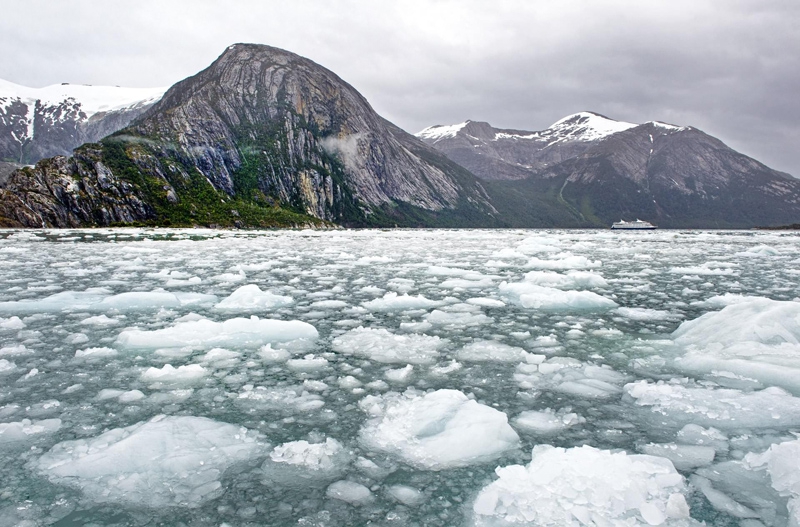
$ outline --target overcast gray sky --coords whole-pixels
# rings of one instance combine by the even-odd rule
[[[435,0],[379,1],[357,0],[190,0],[0,0],[0,79],[35,87],[64,82],[142,87],[169,85],[206,67],[233,42],[267,43],[303,55],[334,71],[362,93],[379,113],[412,133],[432,124],[453,124],[467,119],[487,121],[498,127],[538,130],[569,114],[588,109],[631,123],[658,120],[697,127],[772,167],[800,177],[800,0],[493,0]]]

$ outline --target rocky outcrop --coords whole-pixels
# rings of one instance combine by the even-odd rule
[[[261,45],[237,44],[227,49],[209,68],[171,87],[160,100],[130,126],[103,140],[100,146],[79,151],[73,159],[46,162],[27,172],[14,173],[6,185],[6,193],[15,194],[27,207],[11,205],[22,219],[30,208],[41,214],[46,225],[72,225],[73,218],[86,218],[84,212],[73,215],[41,210],[75,205],[59,189],[70,184],[39,187],[40,182],[76,180],[77,165],[92,170],[108,169],[113,177],[132,186],[121,194],[151,207],[130,209],[130,218],[174,219],[173,210],[203,203],[237,201],[256,207],[281,207],[312,218],[350,225],[381,225],[492,224],[494,211],[480,182],[473,175],[432,148],[378,116],[358,92],[334,74],[307,59],[279,49]],[[103,207],[107,215],[92,215],[95,224],[127,221],[119,209]],[[33,203],[26,196],[32,188],[34,196],[46,196]]]

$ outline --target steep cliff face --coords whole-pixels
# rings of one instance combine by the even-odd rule
[[[96,159],[115,176],[131,184],[133,194],[155,212],[142,217],[143,211],[131,212],[136,221],[169,219],[171,224],[201,222],[207,210],[196,210],[201,196],[215,195],[215,201],[240,203],[236,211],[246,205],[264,210],[278,207],[312,218],[350,225],[417,225],[492,224],[494,211],[480,183],[466,170],[377,115],[359,93],[333,73],[302,57],[269,46],[238,44],[227,49],[209,68],[173,86],[134,124],[101,141]],[[58,179],[48,167],[36,165],[33,176],[12,175],[5,190],[24,199],[30,181]],[[63,217],[48,210],[67,206],[55,191],[49,194],[54,199],[25,204],[50,219]],[[27,215],[6,211],[5,218]],[[57,174],[72,179],[78,171]],[[58,166],[71,166],[68,160]],[[85,154],[77,150],[76,159]],[[266,226],[260,219],[255,225]]]
[[[29,88],[0,80],[0,160],[26,164],[32,164],[44,158],[59,155],[70,155],[74,148],[88,142],[94,142],[126,126],[143,113],[161,97],[166,88],[143,89],[112,87],[108,86],[56,85],[43,88]]]
[[[694,128],[651,122],[640,125],[615,121],[597,114],[585,112],[564,118],[545,130],[537,132],[495,129],[486,123],[467,122],[460,125],[430,127],[416,135],[481,177],[504,221],[513,226],[607,226],[620,219],[643,218],[665,227],[746,227],[788,224],[800,219],[800,181],[766,166],[729,148],[722,142]]]

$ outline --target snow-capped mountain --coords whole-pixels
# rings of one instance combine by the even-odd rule
[[[126,126],[161,98],[167,88],[130,88],[65,84],[48,86],[43,88],[31,88],[0,80],[0,160],[29,164],[53,155],[69,155],[73,149],[84,143],[93,142]]]
[[[535,132],[497,129],[487,123],[467,121],[458,125],[429,127],[415,135],[483,179],[496,207],[503,212],[507,221],[516,226],[583,225],[608,226],[613,220],[641,218],[663,226],[744,227],[795,223],[800,216],[800,180],[774,170],[728,147],[719,140],[695,128],[652,121],[640,125],[612,120],[596,113],[583,112],[563,118],[544,130]]]
[[[580,112],[563,118],[542,131],[527,131],[495,128],[485,122],[468,121],[454,125],[429,127],[415,134],[418,138],[440,150],[453,160],[461,164],[483,179],[492,180],[522,179],[545,167],[579,155],[595,143],[613,134],[633,128],[639,125],[611,119],[602,115],[590,112]]]

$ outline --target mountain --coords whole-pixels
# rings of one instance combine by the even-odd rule
[[[639,125],[615,121],[598,114],[583,112],[562,119],[545,130],[536,132],[496,129],[485,123],[468,121],[458,125],[429,127],[416,135],[481,178],[503,221],[512,226],[607,226],[618,220],[640,218],[665,227],[702,227],[743,228],[794,223],[800,218],[800,181],[733,150],[720,141],[695,128],[652,122]]]
[[[128,125],[135,118],[142,114],[163,95],[165,88],[146,89],[64,84],[38,88],[31,88],[0,80],[0,160],[30,165],[41,159],[58,155],[70,155],[73,149],[85,143],[96,141]]]
[[[277,226],[332,222],[345,225],[463,226],[495,224],[495,211],[479,180],[433,148],[380,117],[352,86],[316,63],[286,51],[264,45],[238,44],[229,47],[210,67],[175,85],[129,126],[100,141],[77,148],[72,156],[47,159],[12,174],[0,193],[0,225],[63,226],[124,224]]]
[[[450,158],[468,169],[481,178],[487,180],[506,180],[523,179],[547,166],[579,155],[597,141],[611,134],[631,128],[637,125],[612,120],[598,114],[583,112],[566,117],[544,130],[535,132],[494,128],[487,122],[467,121],[461,124],[446,126],[437,125],[425,129],[415,135],[428,144],[443,152]]]

